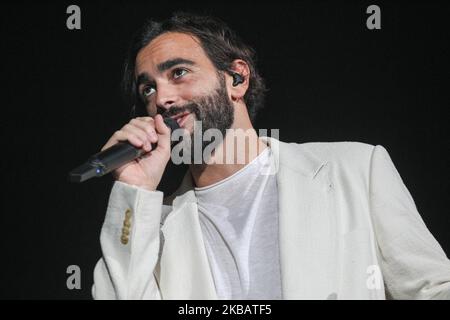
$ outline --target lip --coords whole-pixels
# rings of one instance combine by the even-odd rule
[[[181,127],[183,125],[190,113],[191,112],[183,112],[171,117],[172,119],[177,121],[178,125]]]
[[[186,111],[182,112],[170,117],[171,118],[175,120],[181,117],[185,116],[185,115],[190,113],[189,111]]]

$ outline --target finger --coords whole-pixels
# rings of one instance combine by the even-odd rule
[[[148,117],[146,119],[142,118],[136,118],[130,121],[130,124],[137,127],[142,130],[146,132],[147,135],[150,142],[155,143],[158,141],[158,137],[156,132],[155,129],[154,121],[152,118]]]
[[[138,138],[142,143],[142,145],[141,146],[145,149],[143,150],[150,151],[151,149],[151,141],[146,132],[143,130],[133,125],[129,124],[128,124],[123,127],[121,131],[125,132],[125,133]]]
[[[129,123],[130,124],[125,125],[121,130],[127,133],[133,134],[134,135],[138,137],[143,141],[141,142],[145,142],[150,139],[149,138],[146,132],[138,127]]]
[[[155,118],[155,128],[159,138],[158,141],[158,146],[160,146],[165,149],[170,149],[170,141],[171,131],[169,127],[164,123],[162,116],[158,114]]]
[[[148,117],[138,117],[137,119],[147,122],[152,122],[155,120],[151,117],[147,116]]]
[[[118,142],[127,141],[133,145],[134,146],[139,148],[143,146],[143,143],[141,139],[133,134],[130,134],[125,132],[121,130],[117,130],[113,135],[103,147],[101,150],[102,151],[118,143]]]

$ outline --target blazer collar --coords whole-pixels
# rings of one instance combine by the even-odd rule
[[[301,144],[281,142],[277,139],[269,137],[260,137],[260,139],[268,145],[271,149],[275,158],[275,162],[277,165],[277,173],[279,169],[284,170],[284,168],[289,168],[303,175],[312,179],[316,176],[320,169],[327,163],[308,150]]]
[[[288,143],[282,142],[277,139],[269,137],[260,137],[260,139],[270,147],[275,158],[276,172],[288,168],[310,179],[314,179],[318,173],[327,162],[321,159],[308,150],[304,149],[301,144]],[[165,203],[172,205],[174,207],[178,207],[182,204],[188,202],[196,202],[196,199],[194,191],[195,186],[190,171],[188,170],[183,179],[178,189],[170,196],[166,199]]]

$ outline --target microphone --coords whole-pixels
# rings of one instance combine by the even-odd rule
[[[132,145],[128,142],[119,142],[114,145],[92,156],[85,163],[70,171],[68,177],[70,182],[80,183],[94,177],[101,177],[129,162],[134,160],[146,153],[142,148],[138,148]],[[165,118],[164,121],[167,126],[171,129],[171,132],[179,128],[178,122],[171,118]],[[157,142],[151,145],[153,151],[157,146]]]

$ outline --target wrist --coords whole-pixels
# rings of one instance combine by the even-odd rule
[[[117,181],[121,182],[137,188],[143,189],[147,191],[156,191],[157,187],[157,186],[154,185],[149,183],[145,183],[139,182],[129,181],[121,179],[117,179]]]
[[[148,185],[134,185],[135,187],[143,189],[147,191],[154,192],[152,191],[156,191],[156,186]]]

